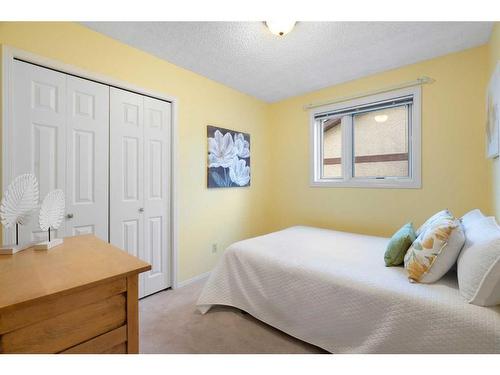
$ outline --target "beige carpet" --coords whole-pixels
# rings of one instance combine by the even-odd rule
[[[243,353],[325,353],[322,349],[313,346],[296,339],[257,320],[251,316],[231,307],[217,307],[210,310],[207,314],[203,315],[196,311],[195,304],[204,282],[200,281],[175,290],[168,290],[145,298],[140,301],[140,353],[218,353],[222,354]]]

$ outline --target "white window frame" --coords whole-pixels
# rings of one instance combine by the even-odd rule
[[[310,187],[343,187],[366,188],[409,188],[416,189],[421,188],[421,86],[416,86],[408,88],[395,90],[379,94],[361,97],[351,100],[310,109]],[[364,178],[352,176],[353,149],[352,125],[350,119],[348,124],[342,123],[342,177],[336,178],[322,178],[323,159],[322,144],[322,132],[321,120],[317,120],[316,116],[326,113],[353,107],[358,107],[403,97],[413,95],[413,100],[409,128],[409,177]]]

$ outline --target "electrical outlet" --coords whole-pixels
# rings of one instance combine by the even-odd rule
[[[214,254],[216,253],[218,249],[218,245],[215,243],[213,244],[212,245],[212,253]]]

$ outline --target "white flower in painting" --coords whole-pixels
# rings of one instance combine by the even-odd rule
[[[233,139],[230,133],[228,132],[223,136],[219,130],[216,130],[214,134],[214,138],[208,137],[208,150],[209,154],[208,159],[209,163],[209,167],[222,167],[227,168],[232,164],[234,156],[236,155],[236,149],[234,148],[234,144]]]
[[[236,150],[236,154],[241,158],[246,158],[250,157],[250,155],[249,142],[245,140],[243,134],[239,133],[234,137],[234,146]]]
[[[234,157],[232,165],[229,168],[229,176],[232,182],[240,186],[244,186],[248,184],[250,180],[250,167],[246,165],[246,161],[243,159],[239,159],[236,157]]]

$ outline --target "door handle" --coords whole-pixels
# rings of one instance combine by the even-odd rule
[[[68,213],[66,216],[67,219],[71,219],[75,216],[71,213]]]
[[[137,210],[141,213],[145,212],[144,211],[144,207],[143,209],[142,207]]]

